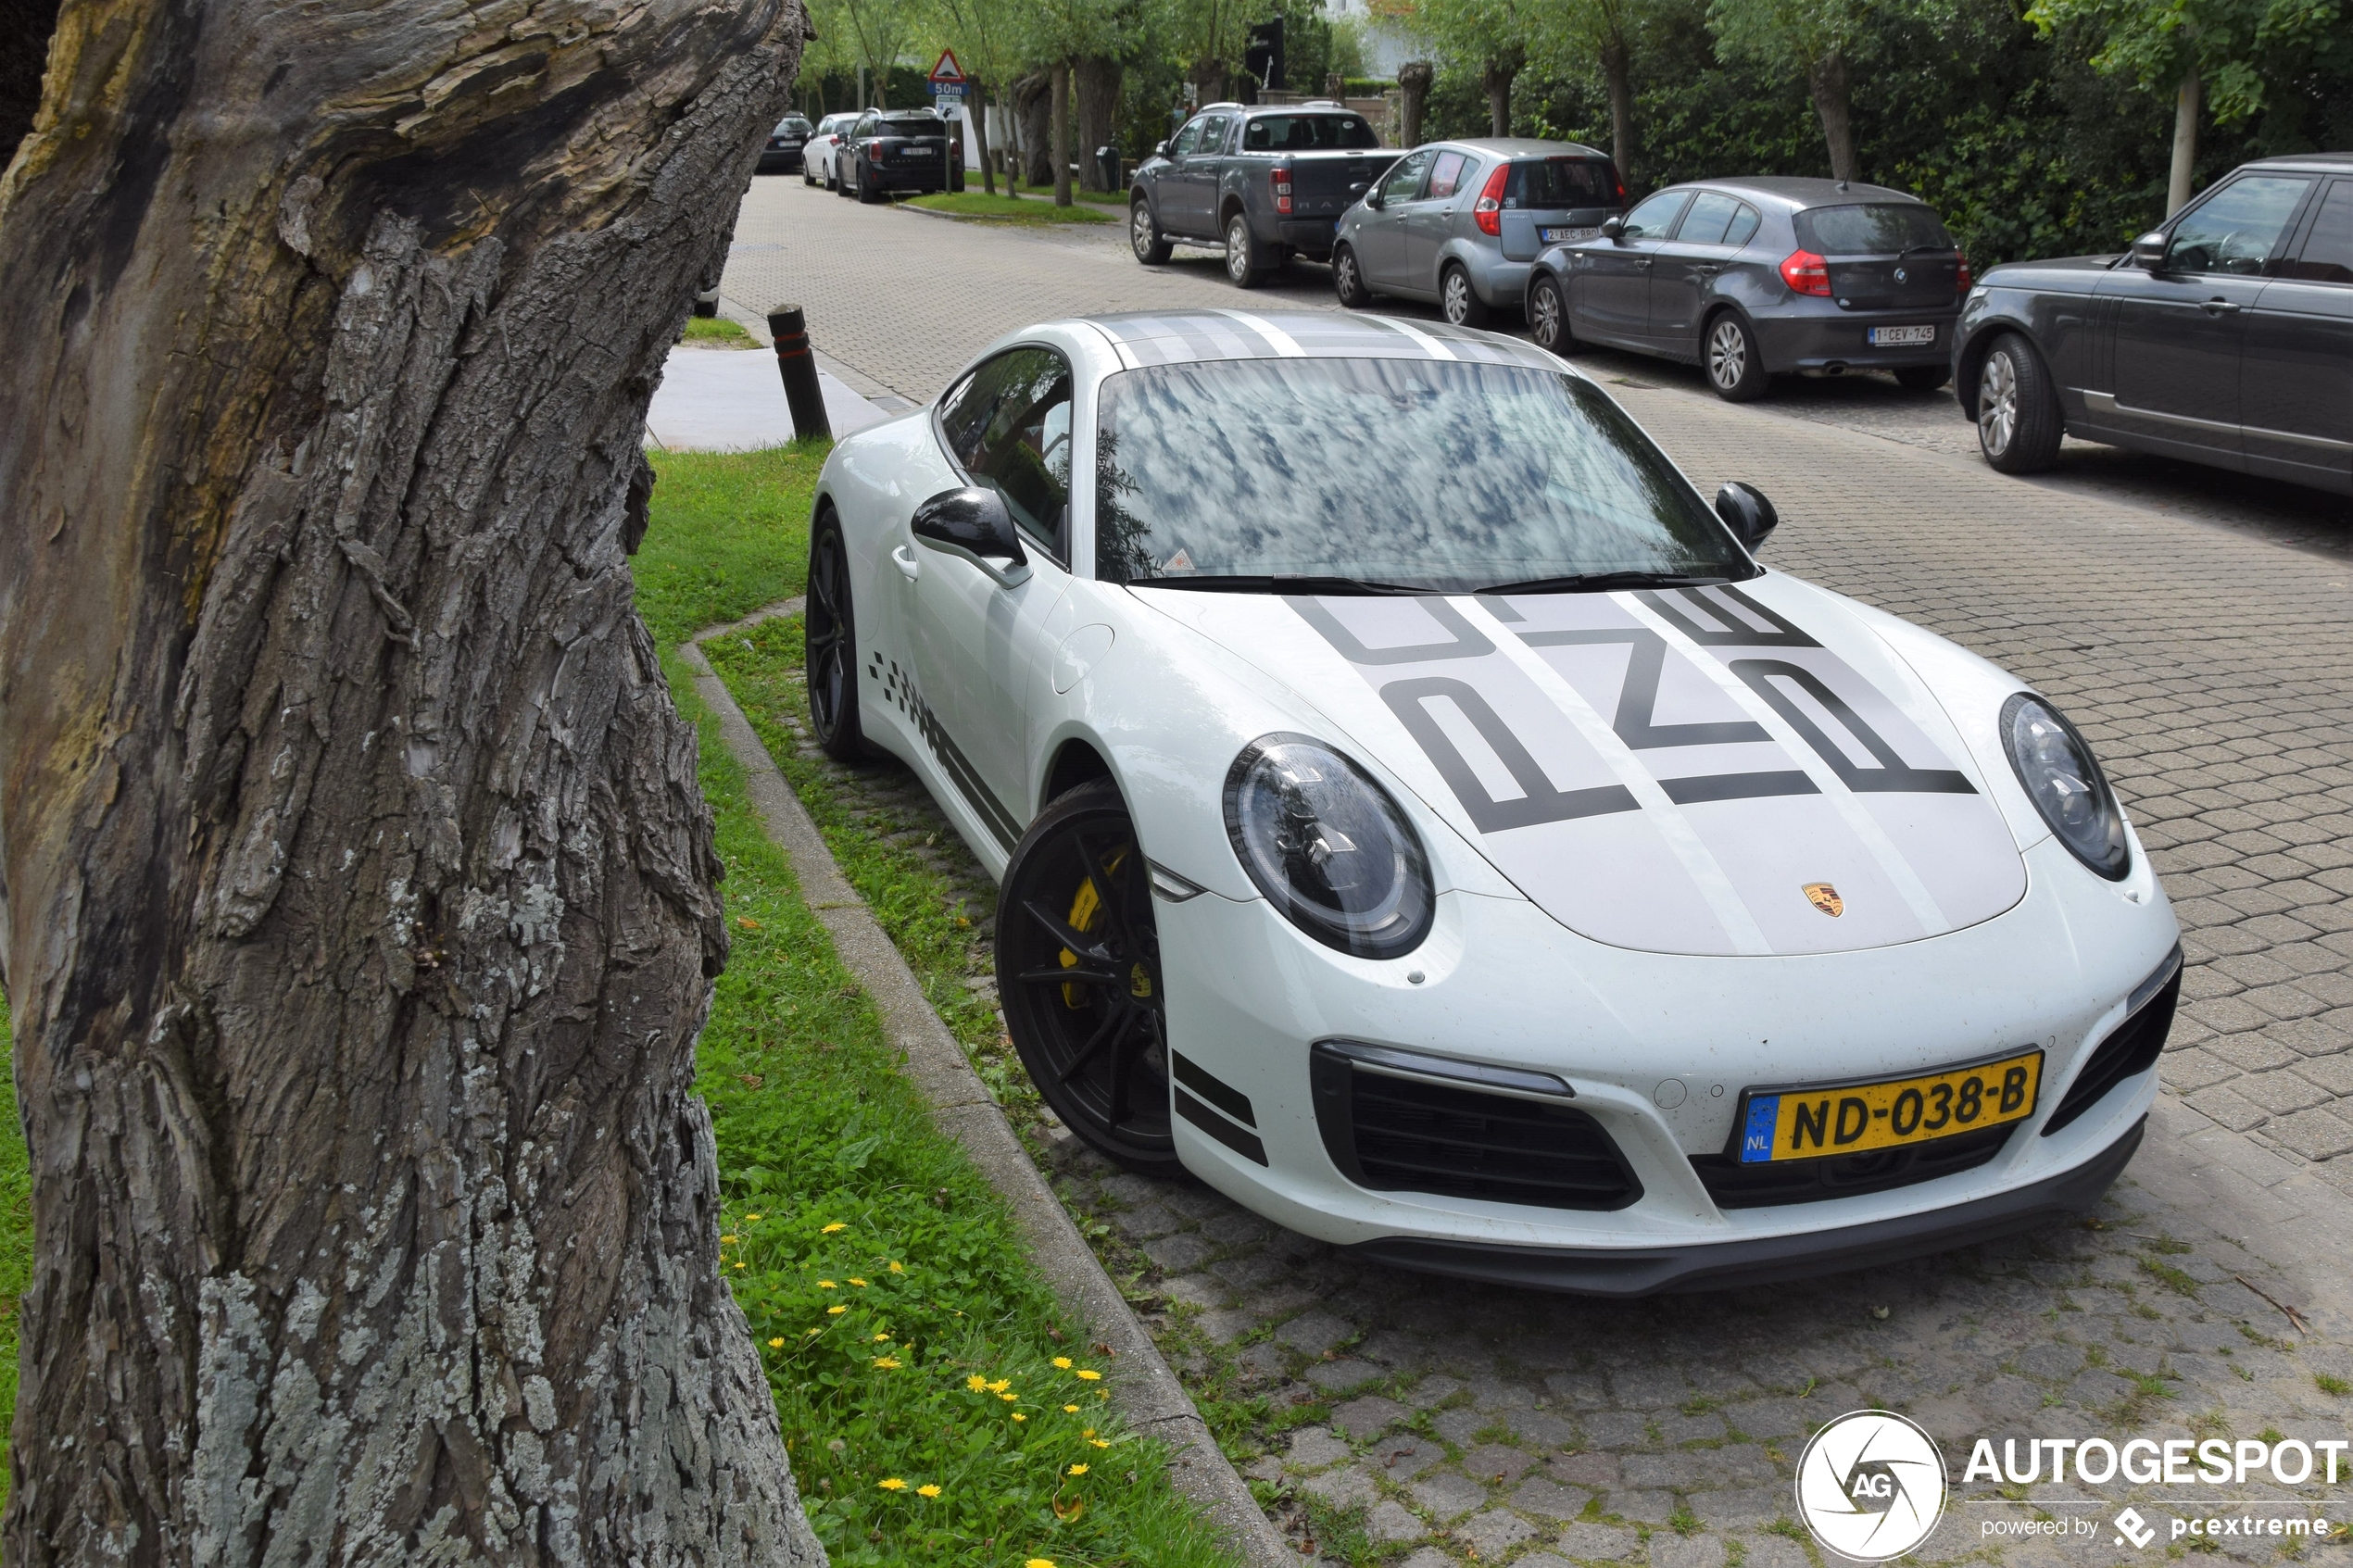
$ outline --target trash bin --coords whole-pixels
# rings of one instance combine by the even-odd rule
[[[1095,184],[1101,190],[1113,192],[1123,190],[1126,184],[1122,168],[1122,161],[1115,146],[1105,145],[1095,148]]]

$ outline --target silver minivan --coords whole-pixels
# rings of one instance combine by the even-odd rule
[[[1338,221],[1332,260],[1335,289],[1341,305],[1358,308],[1382,294],[1437,302],[1447,320],[1457,325],[1480,327],[1494,310],[1521,308],[1532,264],[1547,246],[1592,237],[1624,207],[1624,188],[1608,156],[1579,144],[1519,138],[1444,141],[1417,148],[1400,160]]]

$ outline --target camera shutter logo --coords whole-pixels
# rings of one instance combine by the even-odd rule
[[[1799,1514],[1825,1549],[1852,1561],[1875,1562],[1892,1560],[1916,1549],[1935,1529],[1947,1496],[1946,1474],[1940,1451],[1926,1431],[1902,1416],[1881,1411],[1859,1411],[1837,1418],[1816,1434],[1801,1455],[1794,1485]]]

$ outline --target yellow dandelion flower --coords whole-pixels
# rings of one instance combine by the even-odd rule
[[[1024,1413],[1016,1412],[1012,1415],[1011,1419],[1017,1423],[1026,1422],[1026,1417]]]
[[[872,1364],[876,1368],[884,1370],[895,1370],[900,1368],[901,1363],[894,1358],[885,1356],[874,1360]]]
[[[838,1315],[847,1311],[846,1306],[837,1304],[827,1309],[827,1315]]]
[[[1056,1564],[1051,1560],[1040,1558],[1033,1558],[1026,1561],[1024,1564],[1024,1568],[1056,1568]]]
[[[781,1348],[786,1342],[782,1337],[774,1337],[768,1342],[771,1348]]]
[[[1067,1474],[1073,1476],[1078,1476],[1086,1474],[1090,1467],[1085,1463],[1076,1463],[1068,1467]]]
[[[734,1264],[735,1269],[741,1270],[747,1266],[743,1261],[738,1261]]]
[[[873,1337],[875,1342],[888,1342],[890,1336],[886,1333],[877,1332]]]
[[[1015,1402],[1018,1399],[1017,1393],[1009,1391],[1000,1393],[998,1397],[1005,1402]]]
[[[887,1477],[880,1480],[877,1484],[879,1488],[893,1492],[906,1489],[908,1485],[901,1477]]]
[[[937,1484],[926,1484],[916,1488],[918,1495],[927,1499],[936,1499],[941,1495],[941,1489]]]
[[[813,1336],[823,1333],[822,1327],[813,1327],[806,1332],[806,1336]]]
[[[901,1264],[896,1261],[888,1263],[888,1272],[894,1273],[901,1273],[905,1272]]]
[[[1099,1381],[1102,1375],[1099,1371],[1088,1369],[1080,1369],[1076,1373],[1076,1376],[1084,1381]]]
[[[758,1222],[764,1217],[759,1213],[749,1213],[746,1215],[747,1222]]]
[[[1010,1380],[998,1380],[983,1385],[988,1391],[1001,1394],[1010,1387]]]
[[[731,1234],[722,1236],[720,1239],[723,1244],[734,1244],[739,1239],[737,1236]]]
[[[1064,1413],[1077,1413],[1080,1407],[1075,1404],[1067,1404],[1063,1407]]]
[[[1071,1359],[1067,1357],[1057,1357],[1052,1360],[1052,1365],[1061,1370],[1070,1370],[1074,1364]]]
[[[1092,1438],[1096,1436],[1096,1429],[1092,1428],[1084,1428],[1082,1431],[1082,1437]]]
[[[848,1228],[845,1223],[834,1222],[821,1227],[821,1234],[834,1234]]]
[[[817,1283],[819,1288],[831,1290],[837,1288],[835,1281],[821,1279]]]
[[[848,1281],[851,1286],[862,1288],[866,1287],[868,1282],[862,1279],[852,1277]]]
[[[979,1374],[975,1374],[967,1377],[964,1384],[968,1390],[977,1392],[986,1391],[988,1385],[987,1380]]]
[[[1107,1449],[1111,1445],[1108,1440],[1096,1438],[1090,1439],[1091,1445],[1099,1449]]]

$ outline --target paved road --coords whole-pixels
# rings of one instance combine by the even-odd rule
[[[1112,1221],[1104,1244],[1162,1302],[1154,1325],[1206,1397],[1261,1396],[1332,1420],[1277,1440],[1255,1468],[1301,1541],[1333,1510],[1412,1563],[1645,1557],[1664,1568],[1798,1564],[1809,1549],[1771,1530],[1806,1424],[1869,1401],[1913,1411],[1940,1436],[2342,1434],[2353,1366],[2353,571],[2342,504],[2084,448],[2049,478],[2022,484],[1984,469],[1950,406],[1877,383],[1807,383],[1767,408],[1723,406],[1672,366],[1593,355],[1587,362],[1704,488],[1741,476],[1775,495],[1784,519],[1771,562],[1922,622],[2015,670],[2067,707],[2103,754],[2180,909],[2192,964],[2149,1141],[2098,1226],[1761,1296],[1611,1307],[1398,1277],[1266,1226],[1202,1190],[1120,1176],[1076,1151],[1059,1160],[1066,1198]],[[1139,269],[1111,232],[1038,236],[845,204],[786,182],[759,182],[747,201],[724,288],[744,305],[799,300],[831,357],[881,387],[921,399],[997,333],[1050,315],[1236,299],[1207,258]],[[2010,1507],[1982,1485],[1931,1546],[1940,1560],[1980,1549],[1982,1521]],[[840,775],[884,809],[922,820],[928,809],[898,772]],[[2112,1559],[2104,1515],[2097,1547],[2013,1542],[1989,1549],[2006,1563]],[[1256,301],[1328,305],[1320,273],[1302,268]],[[2031,1495],[2047,1509],[2121,1490],[2039,1486]],[[2200,1495],[2283,1497],[2294,1489],[2251,1484]],[[2309,1334],[2296,1331],[2273,1300],[2302,1308]],[[2325,1499],[2353,1514],[2353,1477]],[[2271,1540],[2223,1549],[2268,1561]]]

